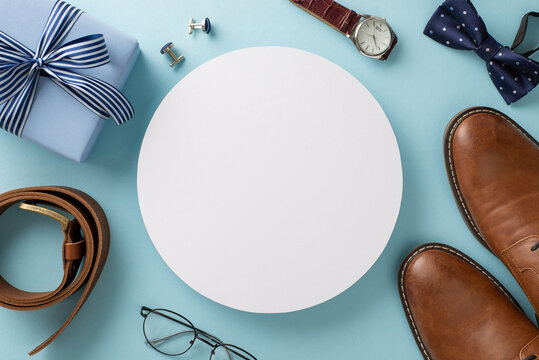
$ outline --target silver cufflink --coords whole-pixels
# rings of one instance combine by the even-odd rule
[[[182,55],[178,57],[174,52],[172,49],[174,45],[173,44],[172,42],[169,42],[163,46],[161,50],[162,55],[163,54],[168,53],[169,55],[173,60],[174,61],[170,64],[170,68],[174,66],[184,59],[184,56]]]
[[[193,29],[200,29],[207,34],[209,34],[211,30],[211,23],[209,19],[210,18],[205,18],[199,23],[195,23],[194,19],[192,18],[191,18],[189,26],[189,34],[191,35],[193,31]]]

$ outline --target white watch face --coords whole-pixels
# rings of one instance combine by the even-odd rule
[[[374,18],[371,18],[364,21],[360,24],[356,34],[356,39],[357,45],[365,54],[373,56],[380,55],[389,49],[392,40],[391,31],[386,22],[382,20]]]

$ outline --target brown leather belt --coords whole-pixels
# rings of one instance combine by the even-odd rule
[[[11,206],[19,204],[22,209],[33,211],[46,215],[60,221],[64,235],[63,249],[62,254],[64,273],[63,279],[57,289],[49,292],[28,292],[15,288],[0,276],[0,305],[10,309],[24,311],[46,308],[68,298],[84,285],[84,290],[74,309],[59,330],[28,354],[34,355],[50,344],[68,325],[78,312],[88,297],[96,283],[102,271],[108,254],[110,242],[110,232],[105,213],[96,201],[83,192],[68,187],[35,187],[15,190],[0,195],[0,215]],[[59,209],[71,215],[74,219],[69,219],[52,209]]]

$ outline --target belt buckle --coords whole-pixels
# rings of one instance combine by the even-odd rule
[[[60,222],[63,232],[66,232],[70,221],[67,217],[55,211],[45,207],[36,205],[29,202],[22,202],[19,206],[20,209],[29,211],[44,215],[49,217]]]

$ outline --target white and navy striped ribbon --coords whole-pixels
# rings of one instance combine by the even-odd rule
[[[107,64],[110,60],[103,35],[99,34],[85,36],[62,45],[61,43],[83,12],[66,2],[59,0],[52,9],[35,53],[22,44],[0,30],[0,104],[6,103],[0,114],[0,127],[16,135],[21,136],[32,106],[40,76],[46,76],[98,116],[105,119],[111,117],[119,125],[133,117],[134,111],[126,97],[115,87],[97,78],[72,72],[73,70],[97,67]]]

